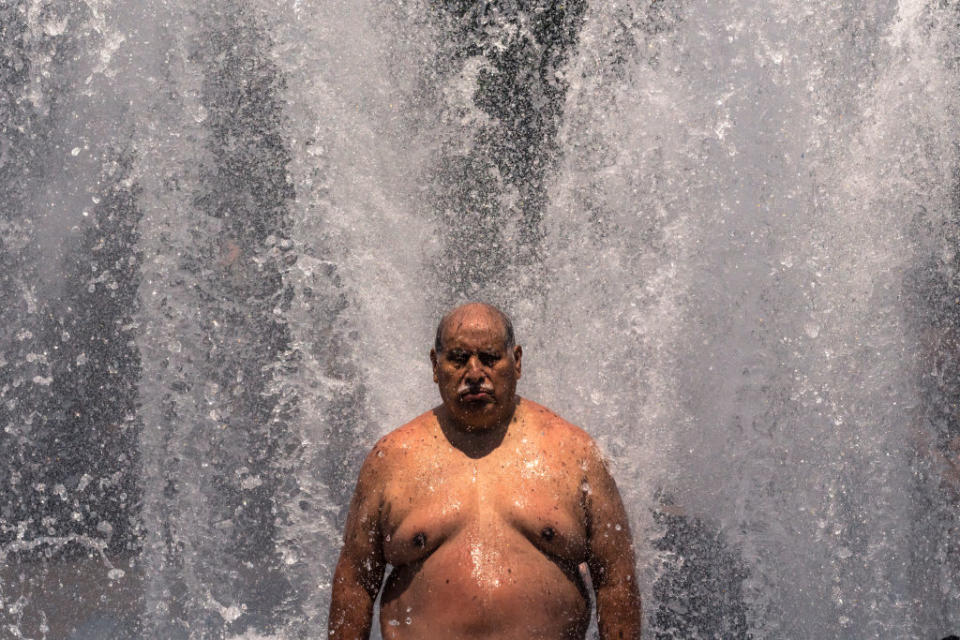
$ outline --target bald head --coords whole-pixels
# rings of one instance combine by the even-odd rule
[[[456,322],[470,315],[477,314],[487,315],[497,320],[503,326],[504,346],[508,351],[515,346],[515,336],[512,321],[502,310],[490,304],[479,302],[465,304],[455,308],[444,315],[437,326],[434,349],[438,353],[442,353],[444,333],[451,323]]]

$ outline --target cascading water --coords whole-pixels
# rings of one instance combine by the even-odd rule
[[[293,638],[322,636],[346,506],[360,461],[377,437],[436,403],[426,356],[438,314],[460,300],[485,298],[513,312],[526,357],[521,392],[589,429],[607,453],[634,523],[649,638],[938,638],[960,631],[958,417],[960,94],[958,7],[939,2],[825,3],[644,1],[632,3],[255,0],[182,2],[13,0],[0,8],[0,262],[0,440],[11,462],[0,467],[0,638]]]

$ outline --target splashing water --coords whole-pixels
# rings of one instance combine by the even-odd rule
[[[484,298],[512,312],[527,357],[520,391],[588,429],[606,452],[632,517],[647,613],[645,637],[943,637],[960,629],[956,456],[960,282],[958,271],[959,10],[938,2],[825,3],[652,1],[599,3],[257,0],[181,2],[14,0],[0,8],[4,47],[0,76],[0,261],[0,421],[0,439],[12,463],[0,468],[0,635],[18,638],[290,638],[322,635],[345,511],[360,460],[376,438],[435,403],[427,355],[438,314],[460,300]]]

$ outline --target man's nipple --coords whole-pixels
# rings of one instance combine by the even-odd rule
[[[541,536],[548,542],[552,540],[555,536],[555,531],[552,527],[548,526],[543,528],[541,532]]]
[[[415,547],[421,549],[425,547],[427,539],[425,533],[421,532],[415,535],[413,539],[413,543]]]

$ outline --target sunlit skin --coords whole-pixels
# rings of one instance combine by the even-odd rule
[[[454,309],[444,320],[441,352],[430,351],[433,372],[443,403],[379,440],[363,465],[348,515],[344,546],[335,572],[329,623],[329,638],[368,639],[373,608],[388,563],[393,568],[383,587],[380,616],[384,640],[431,639],[559,640],[584,638],[590,615],[585,576],[589,573],[596,596],[601,639],[640,639],[641,611],[627,518],[614,482],[589,435],[543,407],[514,394],[521,371],[522,349],[507,345],[504,324],[496,310],[478,303]]]

